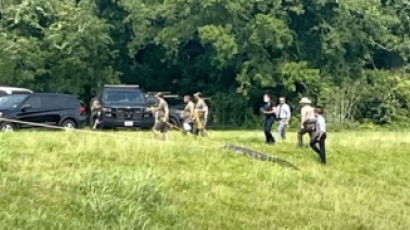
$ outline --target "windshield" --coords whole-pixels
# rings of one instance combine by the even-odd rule
[[[27,97],[27,95],[26,95],[20,94],[22,95],[12,95],[8,96],[0,97],[0,109],[13,109],[18,107]]]
[[[107,91],[109,92],[105,92],[104,96],[103,101],[108,104],[143,104],[144,102],[144,97],[142,93],[138,91]]]

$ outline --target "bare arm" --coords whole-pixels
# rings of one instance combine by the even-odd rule
[[[205,105],[204,110],[204,119],[207,120],[208,118],[208,113],[209,109],[208,111],[208,107],[209,106]]]
[[[289,124],[291,117],[292,114],[291,113],[290,107],[288,105],[287,109],[288,115],[286,123]]]
[[[165,119],[164,117],[166,123],[169,119],[169,110],[168,106],[165,106],[164,110],[165,112]]]
[[[192,102],[191,105],[190,103],[188,110],[189,108],[189,120],[192,120],[194,117],[194,106]]]

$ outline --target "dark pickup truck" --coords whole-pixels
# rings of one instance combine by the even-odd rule
[[[102,124],[102,128],[131,128],[136,127],[144,129],[149,129],[153,127],[155,120],[155,116],[148,108],[158,105],[158,102],[154,96],[154,93],[149,93],[145,94],[143,90],[137,85],[105,85],[105,86],[101,93],[95,98],[100,101],[103,108],[104,116]],[[169,122],[176,126],[182,127],[183,122],[183,114],[184,106],[182,97],[175,95],[170,95],[166,93],[165,96],[170,108]],[[210,122],[212,119],[208,119]]]
[[[153,125],[155,120],[153,113],[147,110],[151,105],[146,102],[145,95],[138,85],[105,85],[103,90],[97,97],[103,107],[104,117],[102,125],[103,128],[118,128],[122,127],[129,128],[137,127],[145,129],[151,128]]]

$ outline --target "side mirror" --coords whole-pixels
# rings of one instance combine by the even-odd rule
[[[21,109],[23,112],[27,111],[27,110],[32,108],[32,105],[28,104],[26,104],[22,106]]]

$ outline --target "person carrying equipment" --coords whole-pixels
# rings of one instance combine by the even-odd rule
[[[92,126],[92,130],[96,130],[101,127],[103,120],[103,112],[101,104],[99,101],[100,100],[95,100],[92,102],[91,111],[91,116]]]
[[[184,121],[183,122],[183,127],[182,132],[185,136],[188,132],[192,132],[193,131],[194,121],[194,112],[195,106],[191,99],[191,96],[187,95],[185,95],[184,98],[184,102],[186,105],[184,109],[183,117]]]
[[[195,120],[193,130],[193,134],[197,135],[206,136],[206,128],[208,113],[208,107],[203,98],[203,97],[202,93],[198,92],[194,95],[196,102],[194,109],[194,116]]]
[[[286,139],[286,129],[288,125],[289,127],[289,123],[291,116],[291,111],[289,106],[286,102],[286,98],[284,97],[280,97],[279,100],[279,104],[276,109],[277,113],[277,118],[279,122],[278,128],[277,131],[277,137],[278,139],[281,138],[284,140]]]
[[[299,103],[301,104],[301,127],[298,133],[298,145],[299,147],[303,147],[303,135],[307,133],[308,133],[311,138],[313,132],[315,131],[316,123],[316,119],[314,111],[314,109],[311,105],[311,100],[305,97],[304,96]]]
[[[266,143],[269,144],[273,144],[276,142],[274,137],[272,135],[271,130],[275,120],[275,115],[276,111],[275,107],[271,101],[271,96],[268,94],[264,94],[263,99],[263,100],[265,104],[260,110],[265,116],[266,117],[264,125],[264,131],[266,139]]]
[[[164,95],[161,93],[157,93],[155,96],[156,98],[159,102],[158,107],[148,109],[151,111],[155,113],[155,121],[153,129],[154,134],[155,138],[160,139],[160,138],[162,134],[162,140],[168,141],[168,129],[169,109],[168,104],[164,98]]]
[[[315,111],[316,123],[316,127],[315,132],[311,137],[310,145],[313,150],[319,155],[321,163],[325,165],[326,164],[326,160],[325,141],[327,136],[326,135],[326,122],[324,117],[323,116],[323,109],[321,108],[316,108]]]

